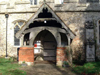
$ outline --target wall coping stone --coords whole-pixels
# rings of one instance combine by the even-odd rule
[[[62,7],[64,5],[62,4],[55,4],[55,7]]]
[[[54,3],[54,1],[46,1],[46,3]],[[44,2],[42,1],[39,2],[40,4]]]
[[[77,3],[79,1],[77,0],[72,0],[68,1],[68,3]]]
[[[8,3],[6,2],[0,2],[0,5],[6,5]]]
[[[20,47],[35,47],[33,46],[27,45],[25,46],[24,45]]]
[[[28,1],[18,1],[14,3],[16,4],[14,5],[25,4],[30,4],[30,2]]]
[[[41,6],[39,5],[31,5],[30,8],[39,8]]]
[[[7,6],[6,10],[7,9],[15,9],[14,6]]]
[[[33,47],[20,47],[20,51],[22,49],[28,49],[26,50],[33,49],[35,48]]]
[[[77,7],[87,7],[87,4],[85,3],[77,3]]]

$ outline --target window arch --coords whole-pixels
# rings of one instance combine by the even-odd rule
[[[20,46],[20,39],[17,39],[15,35],[16,35],[17,32],[22,28],[25,23],[25,21],[22,20],[14,22],[14,46]]]

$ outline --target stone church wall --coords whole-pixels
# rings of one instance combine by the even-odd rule
[[[95,28],[95,32],[92,34],[95,34],[95,40],[97,40],[97,36],[96,35],[100,35],[97,33],[96,27],[97,29],[97,21],[99,20],[100,16],[97,15],[100,15],[100,13],[98,12],[61,12],[63,13],[60,12],[55,13],[62,19],[67,26],[71,29],[74,34],[76,34],[76,36],[73,40],[71,46],[73,53],[73,58],[75,58],[79,56],[79,54],[81,54],[81,58],[84,59],[85,57],[86,48],[85,50],[86,44],[86,40],[85,37],[86,39],[85,33],[86,35],[85,26],[85,22],[88,21],[93,21]],[[97,56],[100,60],[100,51],[97,47],[96,49],[96,58]],[[95,44],[98,46],[96,42]],[[91,33],[90,35],[92,35]]]
[[[100,15],[99,10],[98,12],[99,8],[100,5],[99,5],[95,3],[96,4],[82,3],[84,4],[77,3],[77,1],[73,3],[74,2],[68,3],[66,2],[62,5],[56,5],[53,3],[55,1],[51,0],[49,1],[48,0],[48,5],[50,5],[50,6],[61,19],[66,25],[67,26],[71,29],[74,34],[76,34],[76,36],[72,41],[71,47],[73,52],[73,55],[75,58],[79,55],[75,55],[77,54],[77,52],[81,53],[82,56],[81,56],[83,60],[85,57],[85,42],[86,44],[85,39],[85,27],[84,23],[89,20],[89,21],[93,21],[95,24],[96,26],[97,24],[98,19],[100,19],[100,16],[97,15]],[[4,2],[0,3],[0,55],[5,55],[6,49],[6,22],[5,13],[9,13],[8,24],[8,41],[7,39],[8,43],[8,55],[13,56],[17,56],[17,48],[19,47],[15,47],[14,44],[14,26],[13,22],[19,20],[23,20],[28,21],[31,16],[37,11],[40,6],[41,6],[42,2],[40,2],[40,5],[35,5],[37,6],[32,5],[31,6],[29,1],[22,1],[24,0],[20,1],[20,0],[16,2],[15,1],[14,5],[10,5],[9,3]],[[96,46],[98,46],[96,51],[97,55],[96,56],[100,58],[100,54],[99,45]],[[98,7],[95,8],[93,7],[94,5]],[[91,12],[86,12],[89,11]],[[97,12],[92,12],[95,11]],[[52,1],[51,3],[50,1],[51,1]],[[83,11],[85,12],[82,12]]]
[[[17,50],[18,46],[14,46],[14,26],[15,28],[14,22],[20,20],[25,20],[26,21],[34,14],[26,13],[21,14],[23,13],[19,14],[9,14],[8,23],[8,31],[7,31],[8,33],[7,37],[8,35],[7,40],[7,47],[8,45],[7,50],[8,55],[13,56],[17,56]],[[6,53],[6,21],[5,14],[1,14],[3,15],[0,15],[0,56],[3,55],[7,54]],[[21,39],[22,39],[22,38],[21,37]]]
[[[5,39],[6,34],[5,36],[6,32],[5,33],[6,25],[5,27],[6,23],[5,18],[3,14],[0,14],[0,55],[4,55],[5,54],[5,50],[6,42],[5,44],[6,38]]]

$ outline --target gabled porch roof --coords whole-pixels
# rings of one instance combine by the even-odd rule
[[[45,2],[38,10],[26,23],[22,28],[22,29],[19,30],[16,35],[17,39],[18,37],[19,39],[25,30],[30,24],[30,23],[34,23],[33,22],[39,14],[40,12],[41,14],[41,11],[45,8],[49,9],[48,10],[53,16],[56,20],[58,22],[62,25],[62,29],[63,27],[67,32],[68,33],[70,34],[70,38],[72,38],[72,40],[75,36],[75,35],[65,24],[56,14],[49,6],[49,4],[48,6]],[[52,18],[51,17],[51,19],[52,19]]]

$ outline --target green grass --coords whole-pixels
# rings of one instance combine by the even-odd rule
[[[92,74],[96,73],[94,74],[100,74],[100,62],[91,62],[89,63],[85,63],[84,65],[80,66],[74,65],[73,68],[75,73],[81,73]]]
[[[20,66],[21,68],[21,66],[17,64],[13,64],[12,62],[14,61],[11,59],[0,58],[0,74],[5,75],[26,75],[26,72],[18,69]]]

